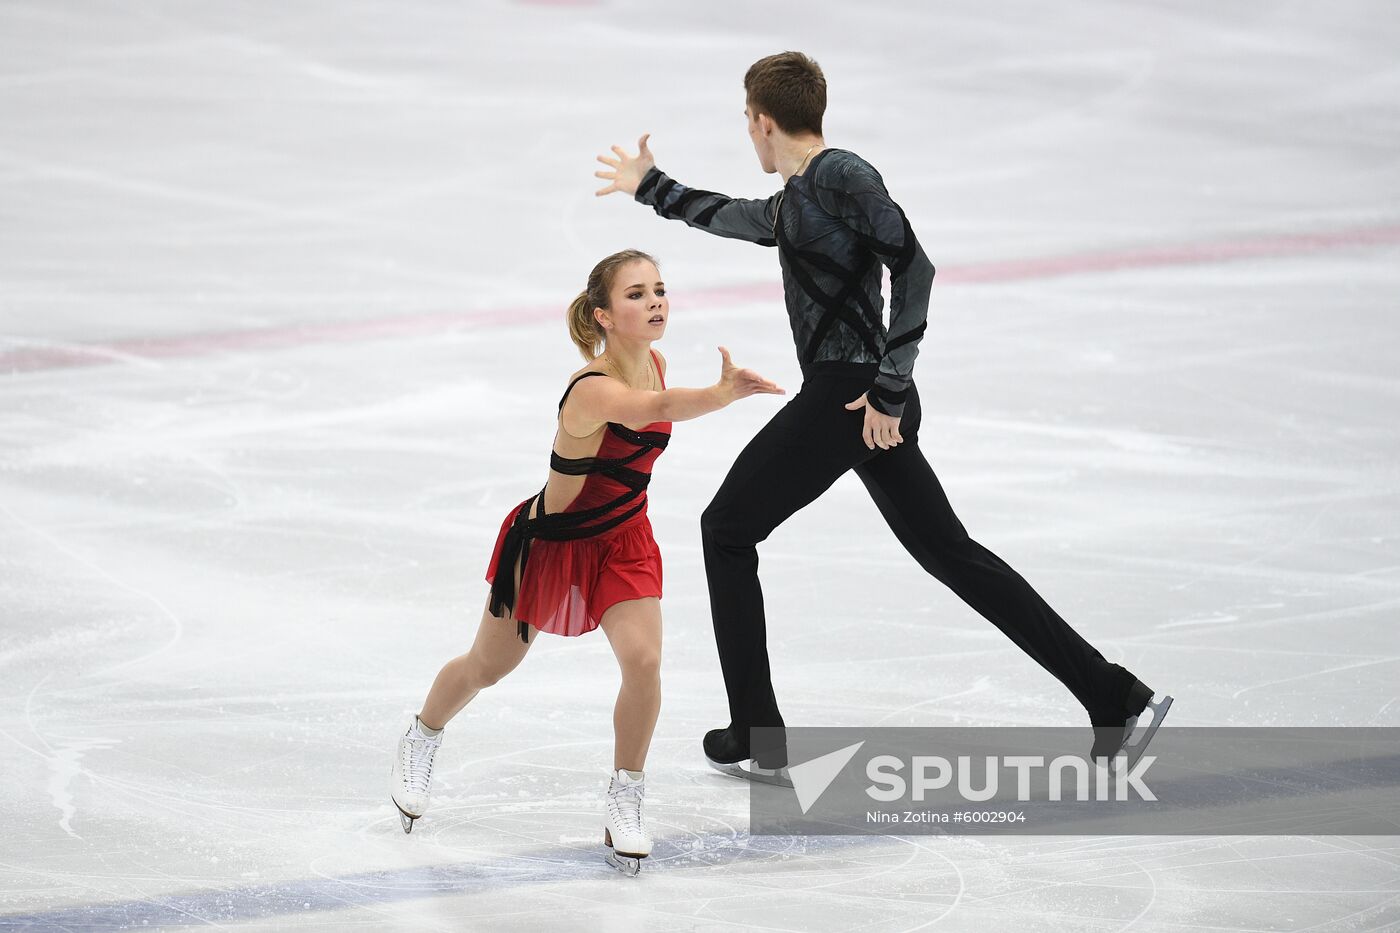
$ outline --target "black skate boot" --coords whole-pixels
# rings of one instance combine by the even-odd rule
[[[710,766],[723,773],[748,780],[791,787],[792,783],[787,770],[786,747],[759,750],[752,754],[745,736],[741,736],[740,732],[748,732],[732,727],[711,730],[704,736],[703,745],[705,755]]]
[[[1095,736],[1091,752],[1091,759],[1107,758],[1112,768],[1112,759],[1119,755],[1125,756],[1123,772],[1130,771],[1138,762],[1163,720],[1173,701],[1170,695],[1157,695],[1142,682],[1134,679],[1119,712],[1090,716]]]

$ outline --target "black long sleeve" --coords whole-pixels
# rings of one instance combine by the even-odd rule
[[[818,178],[815,184],[819,203],[841,218],[863,244],[890,270],[891,291],[888,330],[879,374],[868,398],[877,410],[893,416],[901,413],[922,338],[926,330],[931,287],[935,270],[919,243],[902,209],[891,199],[878,174],[866,164],[856,164],[833,185],[824,183],[833,173]]]
[[[719,236],[741,239],[767,246],[776,246],[774,231],[777,194],[765,200],[731,198],[720,193],[685,187],[653,166],[642,179],[634,199],[653,208],[663,218],[681,220],[691,226]]]
[[[878,172],[858,155],[841,149],[825,149],[813,158],[804,175],[791,177],[781,191],[766,199],[741,199],[683,185],[653,166],[642,179],[634,198],[662,216],[720,236],[779,247],[786,305],[801,365],[830,360],[880,364],[867,398],[876,411],[901,416],[927,318],[934,267],[923,251],[901,208],[891,199]],[[890,327],[883,325],[880,263],[891,269]]]

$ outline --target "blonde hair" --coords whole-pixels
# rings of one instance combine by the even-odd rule
[[[610,291],[618,270],[629,263],[640,260],[657,264],[655,259],[647,253],[634,249],[626,249],[608,256],[595,265],[588,278],[586,289],[576,297],[568,308],[567,317],[571,338],[586,361],[593,361],[601,352],[606,340],[606,332],[593,313],[594,308],[608,309]]]

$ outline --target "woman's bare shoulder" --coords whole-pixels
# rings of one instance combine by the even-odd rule
[[[576,407],[569,402],[578,394],[581,388],[597,380],[580,378],[590,371],[611,378],[597,366],[596,360],[575,371],[569,378],[567,385],[571,388],[566,388],[566,397],[560,411],[560,424],[566,434],[572,437],[581,439],[591,437],[602,427],[602,423],[595,422],[582,424],[576,423]],[[578,433],[570,429],[571,422],[576,427],[588,429],[585,433]]]
[[[572,383],[577,380],[586,373],[593,372],[600,373],[604,375],[608,375],[596,359],[576,370],[569,376],[566,384]]]
[[[588,394],[593,393],[602,382],[598,377],[617,382],[622,385],[620,380],[604,369],[596,359],[574,372],[567,381],[565,390],[564,410],[574,408],[568,403],[581,392]],[[582,378],[591,373],[594,374],[594,378]]]

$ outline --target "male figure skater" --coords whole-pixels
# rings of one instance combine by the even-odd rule
[[[765,200],[738,199],[682,185],[657,169],[644,134],[635,158],[617,145],[596,176],[612,182],[595,193],[627,192],[662,216],[717,235],[778,247],[787,308],[803,375],[802,389],[744,448],[702,517],[702,541],[714,629],[729,702],[731,725],[707,732],[702,745],[712,766],[736,776],[787,783],[785,743],[752,748],[750,728],[784,726],[772,686],[756,546],[787,518],[820,496],[839,476],[854,468],[896,537],[927,572],[940,580],[1066,686],[1086,709],[1096,733],[1091,755],[1112,757],[1122,750],[1134,764],[1170,705],[1123,667],[1109,662],[1066,623],[1015,570],[967,535],[916,442],[922,412],[911,372],[923,334],[934,269],[877,170],[853,152],[825,146],[822,129],[827,84],[817,63],[799,52],[785,52],[756,61],[744,77],[748,131],[763,171],[781,175],[784,188]],[[881,262],[891,269],[889,331],[882,322]],[[1154,708],[1150,723],[1137,724],[1148,706]]]

